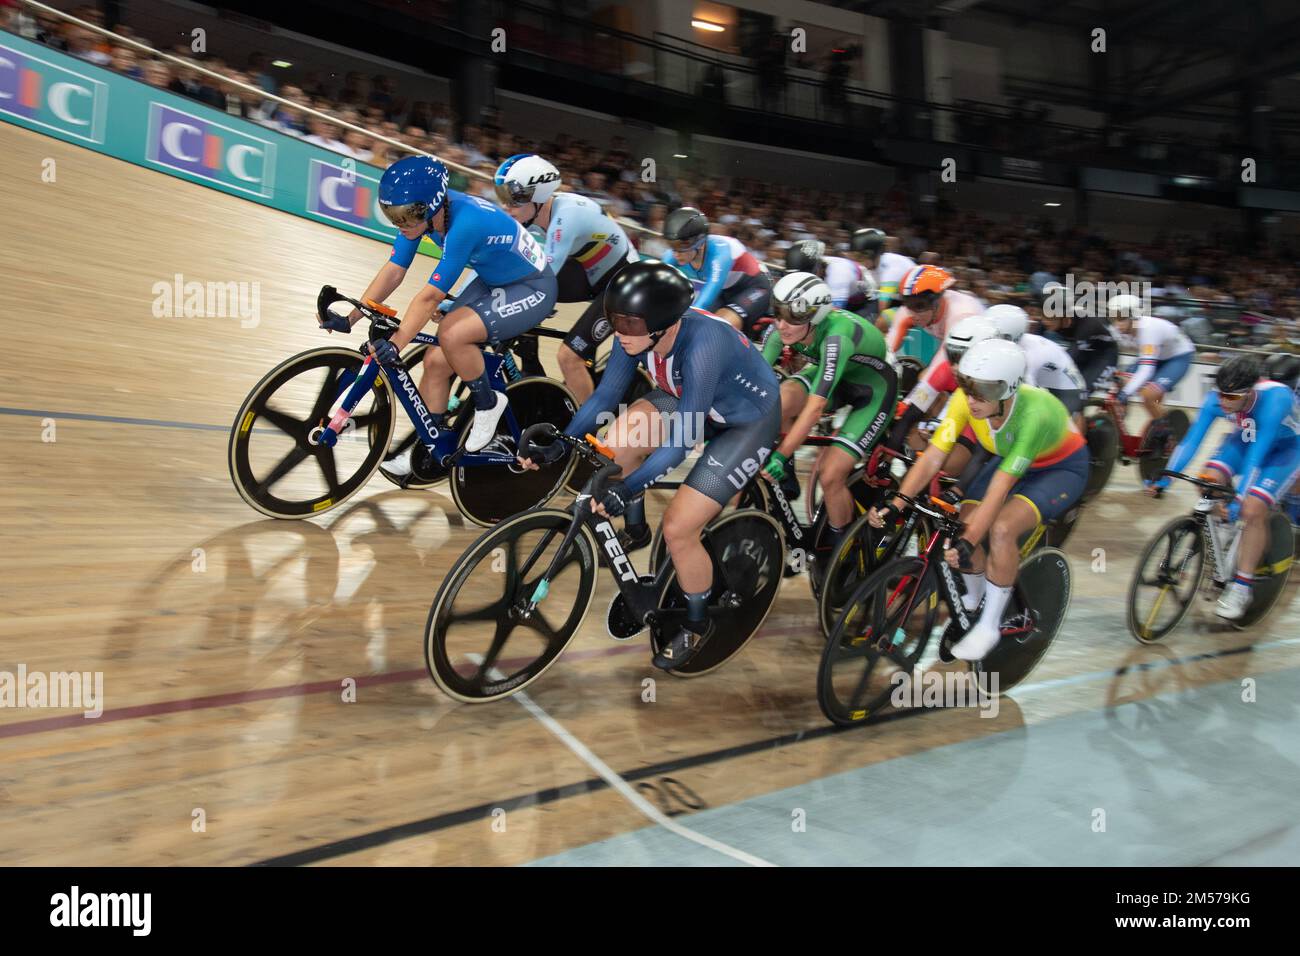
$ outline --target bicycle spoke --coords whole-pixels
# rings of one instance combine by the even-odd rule
[[[317,447],[315,457],[323,478],[331,495],[337,495],[340,491],[340,484],[338,478],[334,449],[326,446],[322,445]]]
[[[296,418],[290,414],[270,407],[268,403],[272,396],[268,395],[263,397],[251,407],[258,417],[267,421],[288,435],[296,440],[304,433],[307,422]]]
[[[307,420],[311,422],[317,422],[327,417],[329,411],[339,397],[342,390],[339,386],[341,376],[337,374],[335,369],[327,368],[323,383],[312,410]]]
[[[276,483],[283,478],[306,459],[311,452],[305,447],[296,447],[278,463],[267,476],[258,483],[257,488],[259,492],[265,493]]]
[[[386,417],[377,408],[365,414],[352,416],[350,420],[353,422],[358,431],[368,427]]]
[[[503,617],[498,619],[491,645],[481,664],[477,675],[480,682],[487,676],[494,667],[510,635],[516,626],[514,622],[508,620]]]

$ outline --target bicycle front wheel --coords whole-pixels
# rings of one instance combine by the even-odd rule
[[[1170,520],[1147,544],[1139,560],[1129,587],[1127,603],[1127,622],[1130,633],[1139,643],[1148,644],[1161,640],[1182,621],[1193,602],[1202,579],[1205,558],[1202,533],[1198,522],[1189,515]]]
[[[385,456],[396,421],[389,391],[381,375],[360,401],[334,446],[310,443],[311,434],[330,419],[360,372],[364,359],[354,350],[326,347],[296,355],[270,371],[249,393],[236,415],[228,445],[228,463],[232,481],[240,496],[254,509],[273,518],[298,519],[321,514],[338,506],[362,488]]]
[[[825,716],[834,723],[847,726],[857,724],[885,709],[904,682],[897,675],[911,677],[940,621],[943,603],[939,598],[934,570],[919,558],[900,558],[886,564],[867,577],[847,601],[830,632],[819,666],[817,689],[819,704]]]
[[[543,575],[562,543],[574,517],[568,512],[550,509],[526,512],[506,520],[480,536],[460,558],[440,587],[426,624],[425,651],[427,669],[437,686],[454,699],[469,703],[483,703],[507,697],[530,685],[554,663],[576,634],[594,597],[598,564],[592,534],[583,526],[553,576],[539,592]],[[526,617],[524,611],[536,595],[539,606]]]

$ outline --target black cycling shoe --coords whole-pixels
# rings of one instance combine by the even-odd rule
[[[673,637],[662,646],[652,659],[653,666],[665,670],[671,670],[685,665],[703,646],[714,631],[713,621],[704,622],[685,622]],[[692,628],[705,628],[701,633]]]
[[[618,532],[618,540],[626,555],[649,546],[653,538],[653,533],[646,523],[638,527],[627,527],[622,531]]]

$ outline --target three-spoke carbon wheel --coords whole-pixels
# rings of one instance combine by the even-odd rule
[[[1150,644],[1161,640],[1182,621],[1194,601],[1202,580],[1205,564],[1203,535],[1200,525],[1193,517],[1183,516],[1170,521],[1147,544],[1139,560],[1129,587],[1127,603],[1127,620],[1130,633],[1139,643]]]

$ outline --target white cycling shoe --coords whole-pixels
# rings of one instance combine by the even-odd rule
[[[1233,582],[1226,587],[1216,604],[1215,613],[1218,617],[1232,621],[1241,619],[1245,614],[1253,598],[1252,588]]]
[[[508,400],[502,392],[494,392],[497,401],[491,409],[475,411],[470,430],[464,447],[467,452],[478,452],[488,445],[495,437],[497,425],[508,405]]]
[[[382,469],[388,474],[396,478],[402,478],[410,474],[413,469],[413,455],[415,447],[413,442],[408,448],[382,463]]]
[[[963,638],[951,647],[950,652],[954,658],[969,661],[978,661],[982,659],[995,648],[1000,639],[1000,628],[983,626],[978,622]]]

